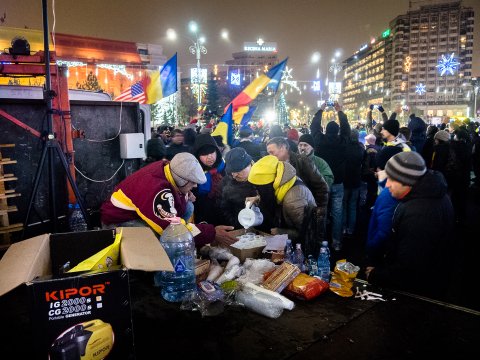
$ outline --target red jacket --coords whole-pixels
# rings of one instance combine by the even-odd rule
[[[110,199],[106,200],[101,207],[101,221],[105,224],[120,224],[124,222],[141,218],[155,231],[160,235],[169,224],[169,218],[176,216],[182,217],[186,211],[187,198],[178,190],[170,173],[168,161],[156,161],[138,170],[117,185]],[[209,224],[196,224],[201,233],[194,238],[197,246],[213,242],[215,235],[214,225]]]

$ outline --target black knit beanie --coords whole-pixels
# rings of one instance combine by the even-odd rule
[[[400,126],[398,121],[394,119],[391,119],[384,122],[383,127],[386,130],[391,134],[394,136],[396,136],[398,135]]]
[[[308,134],[302,134],[299,139],[299,143],[302,142],[307,143],[314,148],[314,140],[312,135]]]

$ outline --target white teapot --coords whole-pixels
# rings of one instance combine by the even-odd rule
[[[238,215],[238,220],[241,225],[246,229],[260,225],[263,221],[263,215],[258,207],[251,202],[247,200],[245,208],[240,211]]]

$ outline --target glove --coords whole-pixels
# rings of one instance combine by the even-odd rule
[[[373,103],[372,105],[371,103],[369,107],[371,111],[372,111],[374,107]]]
[[[379,105],[378,109],[382,114],[384,112],[384,108],[380,105]]]

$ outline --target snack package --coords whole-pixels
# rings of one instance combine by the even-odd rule
[[[360,269],[359,267],[354,265],[351,263],[346,261],[346,259],[342,259],[337,261],[330,283],[330,289],[335,293],[343,297],[349,297],[353,295],[353,291],[351,290],[354,281]]]
[[[300,274],[301,270],[296,266],[288,262],[284,262],[273,271],[263,282],[262,287],[276,292],[281,293],[286,286],[298,275]]]
[[[304,273],[300,273],[281,293],[289,297],[294,297],[298,299],[305,300],[310,300],[317,297],[329,289],[329,284],[326,282],[316,277],[308,275]]]

